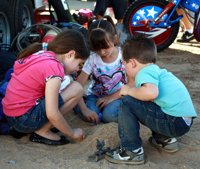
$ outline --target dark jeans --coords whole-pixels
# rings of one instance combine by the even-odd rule
[[[152,102],[148,101],[141,101],[134,98],[130,96],[125,96],[122,100],[120,105],[118,119],[118,126],[119,136],[121,140],[122,147],[127,150],[133,150],[138,148],[142,146],[142,141],[140,137],[140,126],[139,122],[146,126],[154,132],[154,136],[156,132],[160,139],[168,137],[178,137],[183,135],[188,132],[191,126],[188,126],[185,122],[182,117],[176,117],[168,115],[163,112],[159,106]]]
[[[127,0],[96,0],[96,4],[95,8],[93,12],[94,15],[99,15],[104,16],[105,12],[107,8],[108,7],[112,7],[114,11],[115,17],[117,19],[123,19],[123,16],[127,8]]]

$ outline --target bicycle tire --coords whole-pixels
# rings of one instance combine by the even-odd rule
[[[197,12],[196,17],[194,23],[194,36],[197,41],[200,41],[200,18],[199,20],[200,15],[200,11],[198,11],[198,14]]]

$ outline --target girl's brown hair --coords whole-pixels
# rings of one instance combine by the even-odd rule
[[[84,60],[88,58],[90,53],[89,46],[86,39],[83,35],[82,33],[72,29],[68,29],[59,33],[53,40],[53,41],[48,44],[47,50],[54,52],[56,54],[63,54],[67,53],[71,50],[74,50],[76,53],[75,58]],[[41,50],[42,50],[42,43],[34,43],[23,50],[18,54],[17,59],[20,59],[30,55]]]
[[[117,35],[117,31],[114,23],[111,17],[106,15],[102,20],[96,20],[96,18],[93,18],[88,21],[88,38],[90,45],[90,46],[93,51],[97,51],[102,49],[106,49],[110,47],[110,41],[114,42],[115,47],[120,45],[120,42],[118,38],[116,40],[115,35]]]

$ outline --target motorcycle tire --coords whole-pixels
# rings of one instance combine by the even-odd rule
[[[33,24],[34,24],[34,16],[33,5],[31,0],[8,0],[9,3],[11,7],[14,18],[15,28],[15,35],[16,35],[23,30],[29,27]]]
[[[11,13],[12,13],[8,3],[7,0],[1,0],[0,3],[0,43],[1,47],[3,45],[8,45],[8,47],[11,43],[14,37],[14,21],[13,17]]]
[[[156,17],[169,2],[168,0],[135,0],[128,8],[125,13],[124,15],[123,22],[125,26],[133,36],[134,34],[139,33],[143,33],[154,40],[156,44],[157,48],[157,51],[160,51],[166,48],[172,44],[176,38],[179,30],[179,22],[176,22],[170,26],[166,28],[161,28],[151,27],[150,29],[146,23],[153,21]],[[171,20],[178,18],[178,13],[177,15],[176,10],[171,17]],[[166,15],[161,19],[160,18],[159,22],[163,22]],[[171,11],[169,11],[167,15],[168,16],[169,15]]]

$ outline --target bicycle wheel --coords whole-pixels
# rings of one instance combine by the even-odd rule
[[[162,10],[168,3],[170,1],[164,0],[135,0],[129,7],[126,11],[124,15],[124,24],[131,34],[133,35],[137,33],[142,33],[146,34],[149,38],[153,38],[156,44],[158,52],[166,48],[173,43],[175,39],[177,36],[179,29],[179,22],[176,22],[172,25],[166,28],[157,27],[150,27],[149,28],[148,23],[152,22]],[[170,10],[163,18],[158,21],[158,23],[163,22],[164,22],[166,17],[170,14]],[[178,16],[176,12],[174,12],[171,18],[171,20],[178,18]]]
[[[200,18],[199,20],[200,16],[200,11],[198,11],[198,14],[197,12],[194,24],[194,36],[197,41],[200,41]]]

